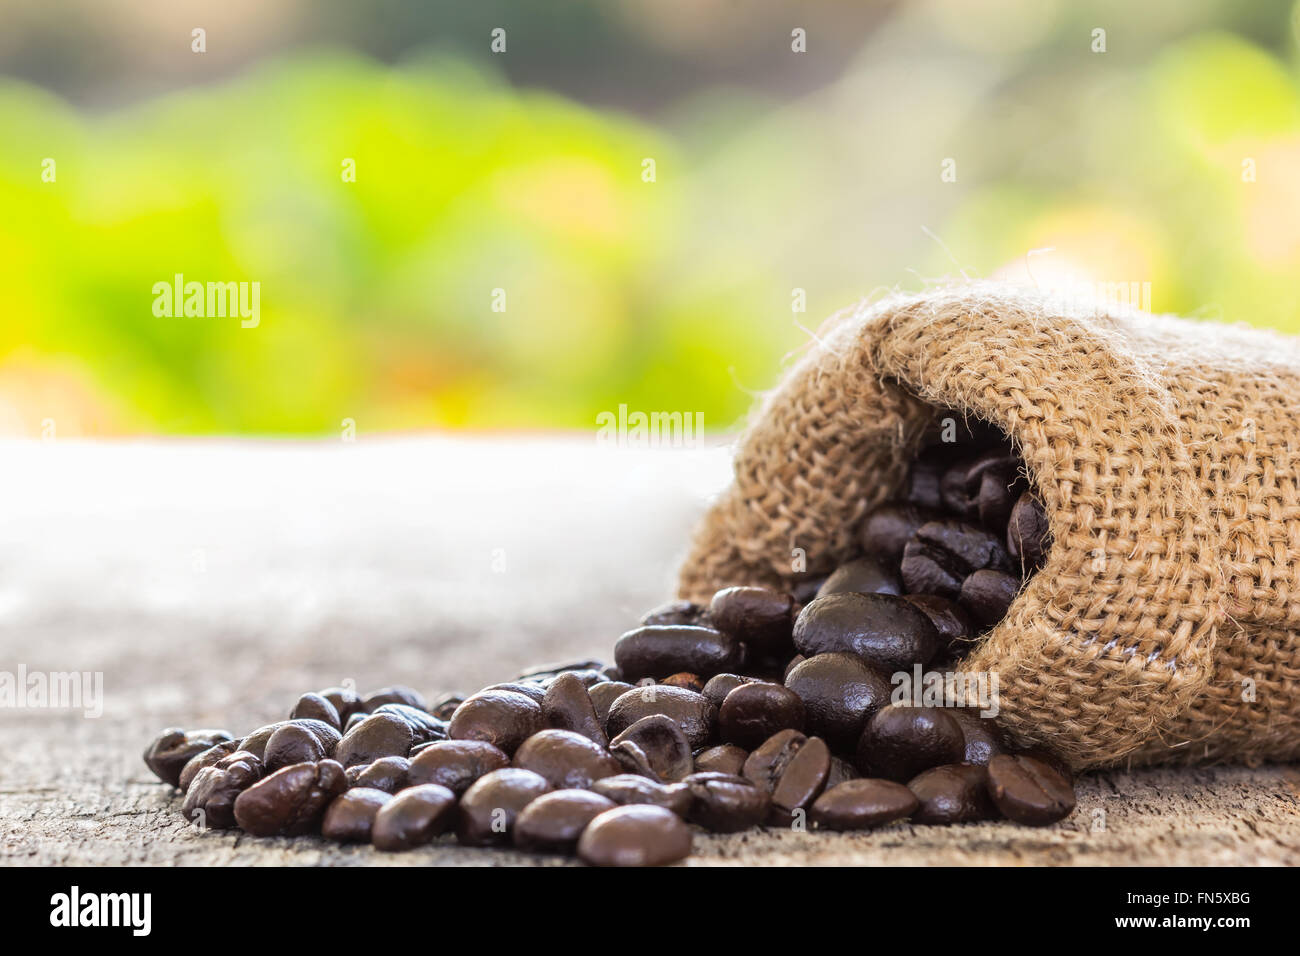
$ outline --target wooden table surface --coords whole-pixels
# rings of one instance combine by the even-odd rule
[[[448,839],[409,854],[387,855],[310,838],[261,840],[229,832],[197,833],[178,815],[179,797],[153,779],[139,759],[146,742],[163,726],[222,727],[238,733],[284,716],[300,692],[352,680],[362,690],[401,681],[427,692],[474,690],[541,661],[608,655],[613,641],[643,610],[666,598],[691,523],[727,478],[726,448],[649,451],[607,447],[583,437],[416,438],[330,443],[6,443],[0,492],[0,671],[102,673],[103,713],[95,718],[73,710],[0,708],[0,862],[12,864],[556,864],[560,858],[461,848]],[[768,831],[697,837],[694,864],[1294,864],[1300,861],[1300,766],[1097,772],[1081,778],[1079,810],[1061,826],[1040,830],[990,823],[954,828],[900,826],[854,835]]]

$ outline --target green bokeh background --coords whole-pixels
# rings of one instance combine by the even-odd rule
[[[619,407],[700,413],[713,431],[734,425],[829,313],[884,288],[919,288],[945,274],[1009,275],[1037,282],[1149,283],[1152,308],[1300,331],[1300,16],[1292,2],[1211,3],[936,2],[849,6],[558,3],[547,17],[533,4],[486,3],[468,12],[443,4],[376,3],[365,20],[348,3],[284,4],[271,29],[264,6],[235,4],[203,55],[190,53],[189,23],[203,23],[202,7],[170,12],[139,33],[103,33],[95,20],[3,0],[0,13],[0,297],[0,434],[38,434],[53,421],[60,435],[336,435],[347,418],[363,433],[432,428],[594,428],[597,413]],[[155,317],[152,286],[178,273],[196,281],[259,281],[261,324],[244,330],[237,319]],[[507,53],[488,50],[493,26],[507,29]],[[791,52],[790,30],[808,30],[808,53]],[[1094,29],[1106,30],[1106,53],[1092,51]],[[57,180],[41,181],[44,159],[55,159]],[[505,289],[506,311],[493,311],[493,290]],[[805,290],[806,312],[793,311],[794,289]],[[356,183],[341,176],[345,159],[356,161]],[[644,159],[655,160],[656,181],[643,181]],[[944,160],[955,161],[955,183],[940,176]]]

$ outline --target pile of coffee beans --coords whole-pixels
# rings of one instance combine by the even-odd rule
[[[400,685],[360,696],[340,686],[302,695],[285,719],[238,738],[222,730],[166,730],[146,749],[145,762],[162,781],[183,791],[182,816],[207,828],[239,828],[255,836],[314,834],[394,852],[420,846],[449,833],[462,844],[572,854],[595,865],[639,866],[672,863],[691,853],[693,826],[725,834],[758,826],[856,831],[907,819],[917,824],[953,824],[1003,818],[1034,827],[1053,823],[1071,814],[1076,801],[1069,769],[1047,752],[1011,752],[992,719],[962,701],[929,707],[894,697],[901,675],[954,668],[984,630],[1001,620],[1018,590],[1044,560],[1048,539],[1045,511],[1026,487],[1021,462],[1001,435],[960,426],[959,441],[938,441],[914,462],[904,499],[873,510],[860,527],[861,553],[824,578],[799,584],[791,593],[741,585],[718,591],[708,606],[679,601],[654,609],[616,642],[613,665],[591,660],[538,668],[470,695],[430,701]]]

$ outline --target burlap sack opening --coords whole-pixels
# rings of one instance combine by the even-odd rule
[[[939,408],[958,409],[999,426],[1016,441],[1048,515],[1054,543],[1047,562],[963,665],[965,671],[997,671],[1001,685],[1001,723],[1020,744],[1049,744],[1078,767],[1134,763],[1289,760],[1300,756],[1300,621],[1295,568],[1300,552],[1300,497],[1292,447],[1300,441],[1300,352],[1293,341],[1262,331],[1064,303],[996,284],[973,283],[863,305],[831,319],[818,341],[765,400],[736,448],[733,483],[702,520],[680,574],[679,595],[705,601],[718,588],[741,583],[790,587],[797,555],[805,554],[809,574],[828,571],[855,552],[854,533],[865,512],[895,495]]]

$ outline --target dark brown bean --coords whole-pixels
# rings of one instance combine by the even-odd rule
[[[950,716],[957,722],[962,731],[964,740],[964,755],[961,762],[969,763],[975,765],[987,766],[992,758],[1005,752],[1005,746],[1000,732],[993,717],[981,717],[978,711],[961,708],[949,710]]]
[[[966,764],[951,764],[926,770],[908,783],[908,787],[918,799],[919,807],[912,814],[913,822],[921,824],[954,824],[993,819],[998,815],[987,791],[987,768]]]
[[[420,709],[405,704],[387,703],[375,709],[374,714],[395,714],[407,723],[412,733],[412,745],[422,744],[434,741],[447,739],[447,723]]]
[[[427,712],[427,703],[421,694],[413,689],[402,685],[395,685],[377,690],[363,698],[357,710],[372,713],[385,704],[393,703],[407,705]]]
[[[880,561],[896,567],[901,561],[906,543],[921,526],[940,517],[940,512],[911,504],[903,503],[890,503],[873,510],[864,521],[859,536],[859,541],[864,553]]]
[[[572,853],[580,836],[594,818],[607,811],[615,808],[617,804],[608,798],[587,790],[567,789],[543,794],[524,808],[517,818],[513,832],[514,844],[521,849],[539,852]]]
[[[637,628],[622,635],[615,646],[615,659],[625,679],[635,681],[645,678],[661,678],[683,671],[708,676],[735,668],[741,662],[741,648],[737,639],[721,631],[705,627],[657,625]]]
[[[939,636],[926,614],[900,596],[849,592],[818,598],[804,608],[795,624],[794,639],[797,649],[807,656],[836,652],[854,653],[888,672],[910,669],[914,664],[926,664],[939,648]]]
[[[410,785],[437,784],[446,787],[459,797],[476,781],[490,772],[509,767],[510,757],[495,746],[485,741],[465,740],[449,740],[433,743],[410,761],[407,780]]]
[[[335,798],[329,805],[324,815],[321,828],[322,836],[333,841],[345,843],[370,843],[374,819],[380,808],[392,798],[392,793],[383,790],[367,787],[353,787]]]
[[[341,730],[345,727],[348,720],[353,714],[361,711],[361,700],[354,691],[343,687],[332,687],[319,690],[316,695],[328,701],[334,708],[339,717],[339,729]]]
[[[756,747],[778,731],[788,729],[803,730],[805,718],[803,702],[796,693],[779,684],[760,682],[742,684],[727,695],[718,713],[719,734],[724,741],[749,749]]]
[[[204,828],[223,829],[235,826],[234,803],[240,794],[262,778],[263,772],[262,762],[250,752],[235,752],[198,771],[186,793],[181,811],[184,818],[192,822],[199,820]]]
[[[538,774],[521,768],[506,768],[490,772],[474,783],[461,797],[459,818],[456,825],[456,837],[462,845],[483,846],[509,843],[513,826],[520,812],[535,799],[552,789],[550,784]]]
[[[929,618],[939,635],[941,648],[963,653],[969,643],[973,642],[977,635],[975,625],[968,614],[957,603],[937,595],[913,594],[905,596],[905,599],[923,611]]]
[[[473,696],[477,697],[489,692],[509,692],[519,694],[532,700],[540,706],[545,697],[545,688],[540,684],[534,681],[517,681],[513,682],[499,683],[482,689]]]
[[[699,749],[711,743],[716,727],[717,709],[701,694],[679,688],[649,685],[637,687],[619,697],[611,707],[607,724],[607,733],[617,736],[639,719],[654,714],[662,714],[677,722],[690,741],[692,749]]]
[[[310,727],[297,720],[292,720],[276,730],[268,740],[263,757],[267,772],[273,772],[289,765],[300,763],[314,763],[332,755],[333,747],[327,748],[320,735]]]
[[[380,808],[374,818],[372,828],[372,843],[377,849],[390,852],[404,850],[426,843],[450,828],[456,817],[456,798],[447,788],[434,784],[424,784],[402,790]]]
[[[732,775],[740,775],[749,752],[733,744],[724,744],[704,751],[694,757],[694,772],[714,772]]]
[[[992,758],[988,765],[988,787],[993,801],[1004,816],[1017,823],[1030,826],[1046,826],[1065,818],[1075,809],[1076,797],[1071,779],[1046,763],[1024,754],[1014,755],[1003,754]]]
[[[628,691],[633,689],[633,685],[622,681],[609,681],[593,685],[587,690],[599,721],[603,725],[607,724],[609,711],[612,705],[617,698]]]
[[[1045,561],[1050,542],[1049,526],[1043,506],[1032,493],[1026,492],[1017,501],[1012,510],[1008,523],[1006,537],[1008,550],[1016,568],[1024,574],[1028,574],[1039,568]]]
[[[661,605],[646,613],[640,621],[641,626],[673,626],[680,625],[695,626],[700,625],[709,626],[707,608],[688,600],[678,600]]]
[[[714,676],[707,681],[701,692],[714,706],[720,708],[726,697],[730,692],[741,685],[754,682],[758,678],[729,673],[723,673]]]
[[[902,583],[897,573],[886,566],[874,557],[863,556],[841,565],[827,579],[817,593],[818,598],[832,594],[857,592],[899,595],[902,589]]]
[[[290,714],[290,719],[312,719],[321,721],[341,732],[342,722],[337,709],[330,701],[322,696],[312,693],[307,693],[300,697]]]
[[[960,604],[976,622],[983,626],[988,627],[1000,622],[1005,616],[1020,587],[1020,580],[1007,572],[985,569],[974,572],[966,578],[962,585],[959,597]]]
[[[206,767],[213,765],[223,758],[239,750],[239,740],[228,740],[215,745],[197,754],[186,762],[179,777],[178,786],[182,792],[187,792],[193,780],[199,771]]]
[[[548,686],[542,704],[543,720],[548,728],[573,731],[587,737],[602,747],[609,743],[602,721],[598,716],[588,690],[577,677],[569,673],[561,673]]]
[[[930,767],[961,762],[964,754],[965,744],[961,726],[943,709],[892,704],[881,709],[868,721],[858,746],[857,765],[865,776],[905,782]]]
[[[805,707],[805,730],[827,740],[832,748],[841,752],[850,752],[856,747],[867,720],[890,700],[892,687],[888,677],[856,655],[848,653],[833,653],[812,656],[798,664],[786,678],[786,686],[800,697]]]
[[[580,837],[577,847],[578,856],[587,864],[600,866],[655,866],[673,863],[689,855],[692,845],[691,831],[678,816],[662,808],[645,805],[620,806],[601,814],[591,821]]]
[[[592,791],[608,798],[620,805],[643,804],[658,806],[671,810],[684,818],[688,812],[692,801],[690,791],[683,783],[659,784],[646,777],[632,774],[622,774],[596,781],[592,787]]]
[[[695,770],[690,743],[680,726],[669,717],[660,714],[645,717],[633,723],[610,743],[610,750],[624,770],[646,776],[658,782],[677,782]]]
[[[731,587],[716,592],[708,610],[714,627],[727,633],[759,655],[790,653],[792,632],[794,599],[790,594],[759,587]]]
[[[409,724],[399,716],[391,713],[377,713],[365,718],[341,739],[334,751],[335,757],[344,767],[371,763],[382,757],[391,756],[405,757],[410,750],[413,736]]]
[[[821,828],[835,830],[854,830],[875,828],[908,817],[919,807],[918,798],[905,786],[896,782],[878,779],[861,778],[846,781],[827,788],[812,804],[810,818],[815,825]]]
[[[992,471],[1004,484],[1009,484],[1019,467],[1019,461],[1015,456],[1002,449],[996,449],[961,461],[950,467],[943,475],[940,485],[941,502],[945,510],[958,518],[969,520],[979,518],[979,496],[984,476]]]
[[[618,761],[607,750],[581,734],[563,730],[542,730],[530,737],[520,745],[513,757],[512,766],[534,772],[543,777],[555,789],[588,789],[595,780],[620,773],[622,769]]]
[[[258,728],[240,740],[238,749],[254,754],[260,759],[264,758],[266,746],[276,730],[291,722],[286,720],[277,722]]]
[[[543,727],[542,705],[530,697],[513,691],[499,690],[486,690],[472,696],[458,707],[449,724],[449,737],[453,739],[481,740],[490,743],[508,754],[513,754],[520,744]]]
[[[286,767],[264,778],[239,794],[234,803],[234,818],[242,829],[254,836],[295,835],[309,832],[316,828],[328,804],[348,788],[343,767],[334,760],[324,760],[314,764],[306,763]]]
[[[411,761],[403,757],[391,756],[377,759],[371,763],[348,769],[349,781],[355,787],[374,789],[394,794],[408,785]],[[354,779],[353,770],[358,771]]]
[[[959,521],[945,520],[932,522],[921,527],[905,547],[901,570],[905,588],[910,593],[934,594],[954,600],[959,597],[962,583],[973,572],[984,569],[1009,570],[1010,561],[998,537],[974,525]]]
[[[691,802],[687,819],[716,832],[738,832],[758,825],[767,817],[770,807],[770,798],[767,792],[744,777],[713,773],[696,773],[687,777],[683,782],[690,792]]]
[[[218,744],[233,739],[231,734],[224,730],[207,729],[188,731],[178,728],[168,728],[160,733],[149,745],[142,758],[149,768],[160,780],[173,786],[178,785],[181,772],[190,759]]]

